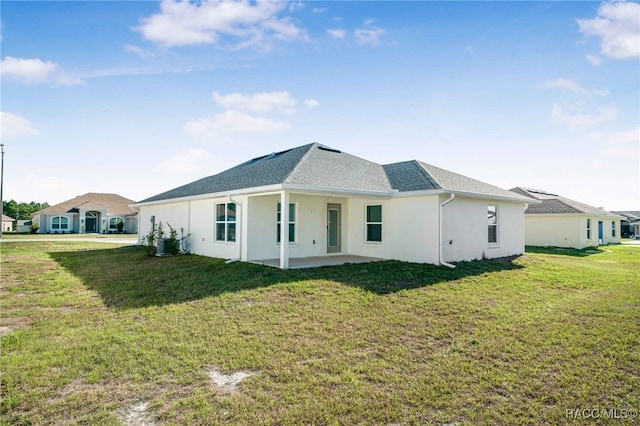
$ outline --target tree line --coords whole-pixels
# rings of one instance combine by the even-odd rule
[[[3,201],[3,214],[4,214],[16,220],[28,220],[32,218],[33,213],[48,207],[50,205],[46,202],[42,203],[34,202],[33,201],[28,203],[24,202],[19,203],[12,199],[8,201]]]

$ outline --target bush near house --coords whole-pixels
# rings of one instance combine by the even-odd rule
[[[616,420],[616,424],[631,424],[640,399],[640,334],[639,248],[623,246],[577,253],[546,249],[517,258],[462,263],[455,269],[394,261],[290,271],[197,256],[147,257],[144,247],[114,247],[97,243],[59,242],[2,243],[3,290],[0,424],[125,424],[133,420],[149,424],[573,424],[576,410],[605,410],[588,424],[611,424],[608,413],[627,416]]]

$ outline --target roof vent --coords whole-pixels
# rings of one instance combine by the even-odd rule
[[[270,154],[257,157],[250,160],[245,163],[246,164],[251,164],[259,161],[265,159],[270,159],[275,158],[288,152],[292,150],[292,149],[282,151],[278,152],[274,152]]]
[[[327,147],[321,146],[316,147],[320,150],[321,150],[334,153],[340,154],[343,153],[339,150],[334,149]]]

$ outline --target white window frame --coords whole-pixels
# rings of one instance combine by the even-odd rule
[[[612,221],[611,224],[611,234],[612,238],[615,238],[616,236],[616,226],[615,221]]]
[[[499,206],[494,204],[487,204],[487,241],[489,245],[498,245],[500,240],[499,235]],[[491,234],[490,230],[492,227],[495,228],[495,241],[491,241]],[[493,208],[493,223],[492,223],[490,215],[491,208]]]
[[[69,217],[65,216],[57,215],[59,216],[53,216],[51,219],[51,230],[58,231],[68,231],[69,229],[69,224],[70,220]],[[54,222],[57,218],[58,220],[58,225],[56,228]],[[62,220],[63,218],[66,222],[64,227],[62,227]]]
[[[222,202],[220,203],[215,203],[215,210],[214,214],[215,219],[214,236],[214,241],[218,243],[224,243],[235,244],[237,241],[237,204],[233,202]],[[224,239],[218,239],[218,229],[219,225],[224,225]],[[218,217],[218,209],[222,204],[224,207],[224,219],[220,220]],[[233,220],[230,220],[230,216],[228,214],[230,205],[234,205],[234,210],[236,214],[233,218]],[[233,225],[233,239],[230,239],[230,233],[231,225]]]
[[[379,203],[374,204],[365,204],[365,226],[364,235],[365,243],[372,244],[382,244],[383,240],[383,205]],[[371,240],[369,234],[369,225],[378,225],[380,228],[380,240]],[[369,221],[369,207],[380,207],[380,221]]]
[[[289,208],[293,207],[293,218],[292,220],[291,210],[289,210],[289,245],[293,245],[297,244],[298,238],[298,228],[297,224],[298,212],[298,203],[296,202],[289,203]],[[281,216],[281,202],[278,201],[276,208],[276,243],[279,247],[280,244]],[[292,241],[291,225],[293,225],[293,239]]]

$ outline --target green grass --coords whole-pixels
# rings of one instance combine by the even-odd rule
[[[640,248],[619,246],[584,254],[534,249],[520,258],[463,263],[453,270],[442,267],[394,262],[288,271],[195,256],[146,257],[143,248],[76,242],[2,242],[2,324],[9,328],[2,338],[0,424],[127,424],[141,418],[150,424],[580,424],[565,417],[566,409],[638,409],[640,402]],[[214,369],[229,373],[240,371],[253,373],[232,391],[213,385],[206,372]],[[610,421],[600,417],[589,424],[606,424]],[[615,424],[633,424],[629,417]]]

